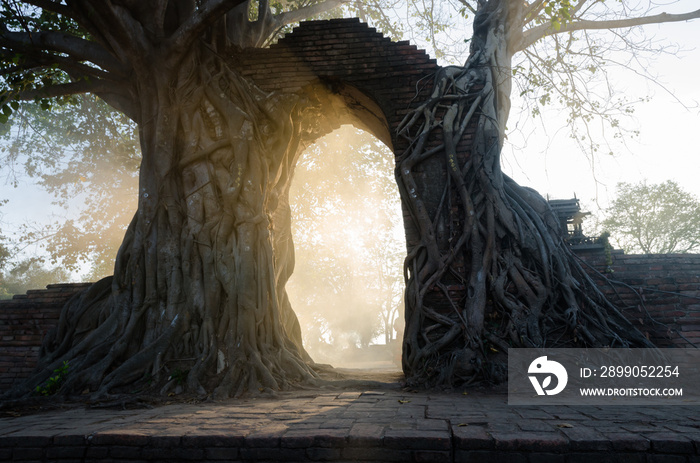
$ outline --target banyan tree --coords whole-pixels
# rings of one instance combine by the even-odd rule
[[[282,389],[296,383],[318,383],[318,375],[301,342],[300,328],[284,289],[294,265],[288,192],[297,158],[304,146],[326,129],[315,123],[323,106],[305,96],[263,91],[252,79],[242,76],[235,57],[241,50],[263,46],[280,27],[350,2],[327,0],[300,7],[294,2],[223,0],[28,0],[3,2],[0,35],[4,75],[2,101],[7,117],[18,100],[60,98],[79,93],[94,93],[138,124],[142,156],[137,209],[116,258],[113,277],[98,282],[66,304],[57,328],[46,337],[35,374],[6,394],[6,398],[27,396],[66,361],[69,367],[59,392],[68,395],[89,392],[95,399],[123,392],[154,390],[166,393],[178,386],[191,393],[225,398],[249,391]],[[504,176],[499,163],[510,107],[512,58],[546,37],[588,29],[624,28],[646,23],[687,20],[700,16],[700,11],[682,15],[640,16],[598,21],[587,19],[597,2],[558,0],[477,0],[460,2],[473,12],[473,35],[465,66],[442,68],[429,79],[432,87],[423,101],[415,101],[393,135],[408,147],[396,157],[396,177],[408,229],[415,231],[407,249],[403,366],[408,384],[420,387],[502,379],[508,347],[555,346],[648,346],[647,340],[598,291],[560,238],[557,223],[542,196]],[[429,185],[423,172],[436,171]]]

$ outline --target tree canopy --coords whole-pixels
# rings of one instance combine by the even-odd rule
[[[137,6],[128,2],[92,2],[34,1],[3,2],[4,96],[3,107],[4,121],[13,110],[12,99],[38,100],[47,106],[50,98],[89,92],[100,95],[111,104],[131,116],[136,115],[132,107],[129,111],[125,76],[134,59],[150,46],[157,44],[161,55],[175,54],[186,47],[187,40],[198,37],[214,25],[222,27],[229,42],[240,47],[263,47],[285,26],[333,11],[337,14],[355,15],[376,25],[388,35],[398,39],[403,34],[418,38],[440,56],[452,55],[451,61],[464,62],[466,50],[454,47],[470,40],[459,33],[480,7],[502,4],[508,1],[454,0],[426,6],[413,0],[388,2],[336,0],[270,2],[245,0],[226,1],[164,0]],[[679,14],[666,14],[652,2],[603,2],[588,0],[533,0],[526,2],[510,36],[510,54],[521,53],[526,59],[512,67],[523,92],[534,92],[540,105],[554,99],[561,99],[571,106],[569,122],[605,113],[601,99],[590,100],[584,76],[602,72],[611,52],[627,47],[632,53],[652,44],[626,32],[635,26],[689,20],[700,17],[700,10]],[[614,39],[601,40],[594,32],[615,30]]]
[[[89,95],[53,100],[35,91],[34,99],[24,103],[5,103],[2,157],[3,170],[17,186],[17,169],[39,180],[38,184],[55,196],[57,205],[64,209],[78,210],[71,219],[57,219],[50,223],[22,225],[18,233],[24,243],[41,242],[52,261],[74,271],[89,263],[92,271],[84,277],[94,279],[111,274],[114,256],[134,209],[140,155],[136,125],[102,101]],[[597,5],[593,2],[576,2],[575,8],[566,2],[531,2],[530,13],[534,18],[527,27],[527,37],[513,64],[514,82],[532,115],[537,116],[545,107],[560,104],[569,115],[561,121],[570,127],[572,136],[585,152],[594,153],[607,149],[602,134],[592,135],[588,123],[599,116],[617,137],[623,136],[627,126],[620,118],[634,112],[634,102],[628,94],[616,95],[611,84],[607,94],[591,89],[588,83],[607,78],[606,67],[613,65],[631,66],[646,53],[656,54],[666,49],[663,45],[623,29],[612,35],[599,35],[609,27],[691,19],[698,14],[671,15],[652,10],[653,5]],[[334,2],[246,2],[251,21],[262,15],[269,26],[257,25],[261,37],[267,31],[266,38],[253,46],[265,46],[299,19],[356,15],[374,25],[394,39],[413,38],[446,64],[462,63],[468,51],[469,42],[461,33],[474,16],[478,2],[460,1],[439,2],[428,9],[414,1],[374,2],[366,0]],[[23,28],[20,12],[34,19],[33,26],[94,41],[66,17],[40,10],[41,5],[3,4],[6,27]],[[35,67],[21,74],[17,65],[23,57],[10,54],[4,72],[6,90],[55,84],[71,78],[56,64]],[[615,58],[622,51],[635,56],[634,60],[625,61]],[[638,67],[634,71],[652,76],[648,68]],[[535,40],[550,35],[551,41]],[[39,108],[53,108],[48,114]],[[46,53],[57,53],[46,46]]]
[[[42,110],[34,103],[25,103],[20,106],[13,118],[12,130],[8,130],[3,138],[2,150],[5,169],[14,171],[8,173],[15,187],[24,187],[32,179],[55,198],[54,203],[58,210],[65,212],[69,218],[58,217],[41,223],[23,222],[18,229],[20,247],[40,243],[53,264],[74,271],[88,264],[92,268],[86,278],[94,280],[112,274],[114,257],[135,209],[140,155],[136,125],[92,95],[80,95],[72,100],[71,104],[58,106],[50,112]]]
[[[619,183],[616,188],[616,196],[605,213],[605,218],[601,223],[602,229],[610,233],[613,244],[628,253],[659,254],[697,252],[700,248],[700,200],[681,188],[677,183],[672,181],[652,185],[644,181],[636,184]]]

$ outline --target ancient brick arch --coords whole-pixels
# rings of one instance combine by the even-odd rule
[[[326,130],[332,130],[331,125],[350,122],[372,133],[391,147],[398,157],[407,148],[406,141],[397,136],[396,128],[408,111],[425,100],[432,89],[432,77],[440,68],[424,52],[405,42],[392,42],[356,19],[304,22],[294,32],[269,49],[241,53],[231,58],[239,61],[235,67],[264,90],[292,94],[325,93],[336,110]],[[631,255],[613,254],[614,278],[627,284],[621,289],[601,280],[601,288],[625,309],[631,320],[659,346],[700,344],[700,276],[700,255]],[[0,303],[0,392],[18,379],[26,377],[35,365],[43,335],[56,324],[61,308],[69,298],[89,284],[52,285],[46,290],[35,290]],[[415,175],[427,208],[435,208],[439,202],[446,170],[444,159],[435,159]],[[609,257],[601,255],[581,256],[602,270],[609,267]],[[463,142],[457,147],[458,157],[468,156],[471,129],[467,129]],[[642,317],[637,310],[641,299],[632,289],[644,287],[647,315]],[[407,220],[406,238],[409,249],[420,239]],[[458,301],[464,288],[449,286],[451,297]],[[433,309],[438,311],[445,301],[434,301]],[[441,244],[448,242],[448,237],[438,237]]]
[[[426,53],[407,41],[393,42],[357,18],[302,22],[296,29],[268,49],[245,50],[233,55],[236,69],[263,90],[280,94],[291,94],[308,99],[309,107],[318,112],[306,121],[313,119],[322,127],[315,127],[307,144],[344,124],[350,123],[369,132],[390,147],[398,159],[408,147],[408,141],[397,134],[397,128],[408,113],[427,100],[433,90],[434,78],[441,68]],[[432,161],[414,173],[419,195],[432,215],[438,208],[446,176],[446,163],[441,159]],[[404,220],[408,251],[420,242],[420,236],[412,220]],[[463,160],[468,155],[473,129],[468,129],[457,149],[459,158]],[[441,245],[448,246],[448,236],[438,237]],[[451,306],[443,300],[446,311]],[[404,208],[404,215],[410,214]]]
[[[405,141],[396,137],[396,129],[411,106],[425,99],[432,89],[432,78],[440,66],[424,52],[408,42],[394,42],[355,18],[304,22],[269,49],[246,51],[237,56],[237,68],[263,90],[304,95],[311,99],[324,98],[324,117],[329,125],[323,131],[328,132],[343,123],[350,123],[371,133],[390,147],[398,156],[406,147]]]

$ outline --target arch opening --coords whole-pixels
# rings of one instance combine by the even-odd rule
[[[289,193],[295,254],[295,270],[286,286],[292,307],[300,322],[304,346],[314,361],[344,368],[400,370],[403,326],[403,300],[404,284],[402,270],[406,246],[399,195],[394,176],[394,154],[384,142],[368,132],[349,125],[344,125],[320,138],[299,156]]]

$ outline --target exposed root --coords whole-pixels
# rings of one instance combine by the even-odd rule
[[[403,365],[408,383],[416,386],[449,385],[486,379],[495,382],[506,380],[506,350],[511,347],[615,346],[646,346],[651,345],[599,291],[562,240],[557,221],[544,198],[532,190],[519,186],[500,171],[500,155],[508,109],[510,57],[506,55],[507,31],[507,6],[479,18],[472,53],[465,67],[446,67],[436,76],[434,92],[426,102],[405,117],[398,134],[409,140],[410,148],[397,160],[396,175],[401,198],[421,239],[410,244],[404,271],[407,283]],[[440,172],[435,166],[444,165],[444,190],[438,195],[425,185],[424,172]]]
[[[37,372],[10,392],[7,397],[28,396],[66,361],[70,367],[61,382],[59,395],[89,396],[95,402],[119,401],[122,394],[144,393],[210,395],[219,399],[251,392],[278,390],[319,380],[302,345],[298,323],[283,289],[294,262],[290,242],[287,196],[293,160],[297,154],[300,125],[294,100],[264,93],[239,76],[216,53],[206,47],[169,73],[161,69],[143,95],[144,123],[140,125],[143,156],[140,179],[139,207],[117,256],[115,276],[97,283],[65,305],[56,330],[46,338]]]

